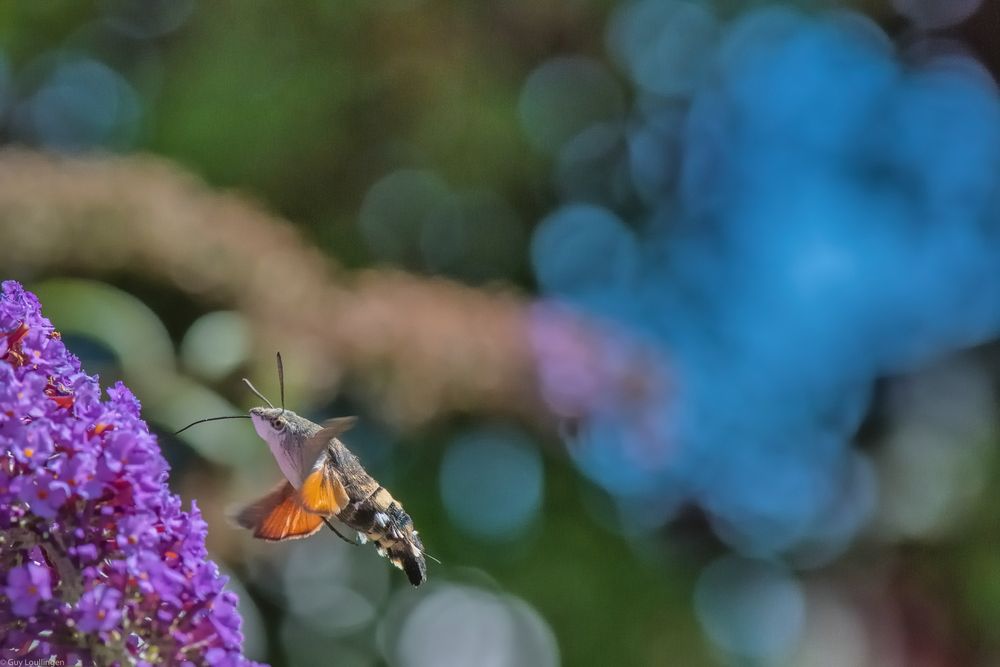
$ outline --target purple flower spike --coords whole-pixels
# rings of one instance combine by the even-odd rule
[[[101,402],[98,380],[83,373],[78,359],[68,352],[50,322],[41,316],[38,299],[14,282],[4,282],[0,291],[0,584],[0,657],[63,661],[67,664],[176,665],[245,665],[236,596],[224,590],[226,580],[204,550],[207,527],[195,506],[187,513],[166,485],[168,469],[156,441],[141,418],[139,400],[120,382],[108,390],[109,401]]]

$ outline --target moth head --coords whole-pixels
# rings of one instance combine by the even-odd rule
[[[268,442],[291,437],[299,438],[308,436],[308,421],[291,411],[286,409],[262,407],[255,407],[249,411],[252,422],[256,431],[261,438]]]
[[[289,418],[293,413],[278,408],[256,407],[250,410],[250,416],[255,429],[260,437],[268,441],[283,434],[287,431],[289,424]]]

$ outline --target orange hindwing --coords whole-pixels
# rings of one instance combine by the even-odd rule
[[[325,452],[320,458],[313,470],[304,480],[299,491],[299,499],[302,506],[306,511],[317,515],[328,516],[337,514],[351,501],[343,485],[337,476],[326,466],[327,456]]]
[[[286,480],[266,495],[243,508],[236,516],[237,524],[254,531],[254,536],[265,540],[278,541],[307,537],[318,531],[322,525],[322,517],[317,514],[307,512],[301,505],[294,489]]]

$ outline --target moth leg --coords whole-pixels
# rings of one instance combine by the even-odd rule
[[[354,546],[358,546],[361,544],[359,542],[346,538],[326,517],[322,517],[323,522],[341,539],[349,544]]]

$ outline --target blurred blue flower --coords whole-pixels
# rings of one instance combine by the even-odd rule
[[[625,3],[611,19],[608,48],[637,88],[635,108],[628,117],[623,162],[636,199],[607,197],[607,161],[577,161],[572,181],[592,192],[568,191],[567,202],[538,225],[531,246],[532,267],[542,289],[572,308],[619,326],[621,350],[637,340],[659,349],[649,357],[649,375],[669,378],[653,395],[610,396],[606,378],[576,378],[569,350],[547,341],[543,317],[533,331],[544,394],[555,413],[572,416],[568,406],[588,406],[572,451],[582,470],[620,498],[657,497],[660,488],[678,490],[706,510],[718,536],[748,555],[786,554],[808,544],[843,545],[864,526],[876,496],[872,476],[863,474],[849,444],[867,411],[875,378],[916,368],[943,353],[990,339],[1000,330],[1000,100],[991,78],[974,60],[952,54],[916,60],[898,57],[890,40],[870,19],[848,12],[809,15],[781,6],[749,10],[728,23],[717,19],[708,2],[681,1]],[[846,494],[864,483],[864,498],[846,515],[838,511]],[[590,129],[575,127],[572,137],[598,131],[606,121],[596,118]],[[535,94],[537,84],[529,78],[522,100]],[[606,208],[579,205],[581,201],[600,201]],[[836,517],[836,537],[825,528]]]

